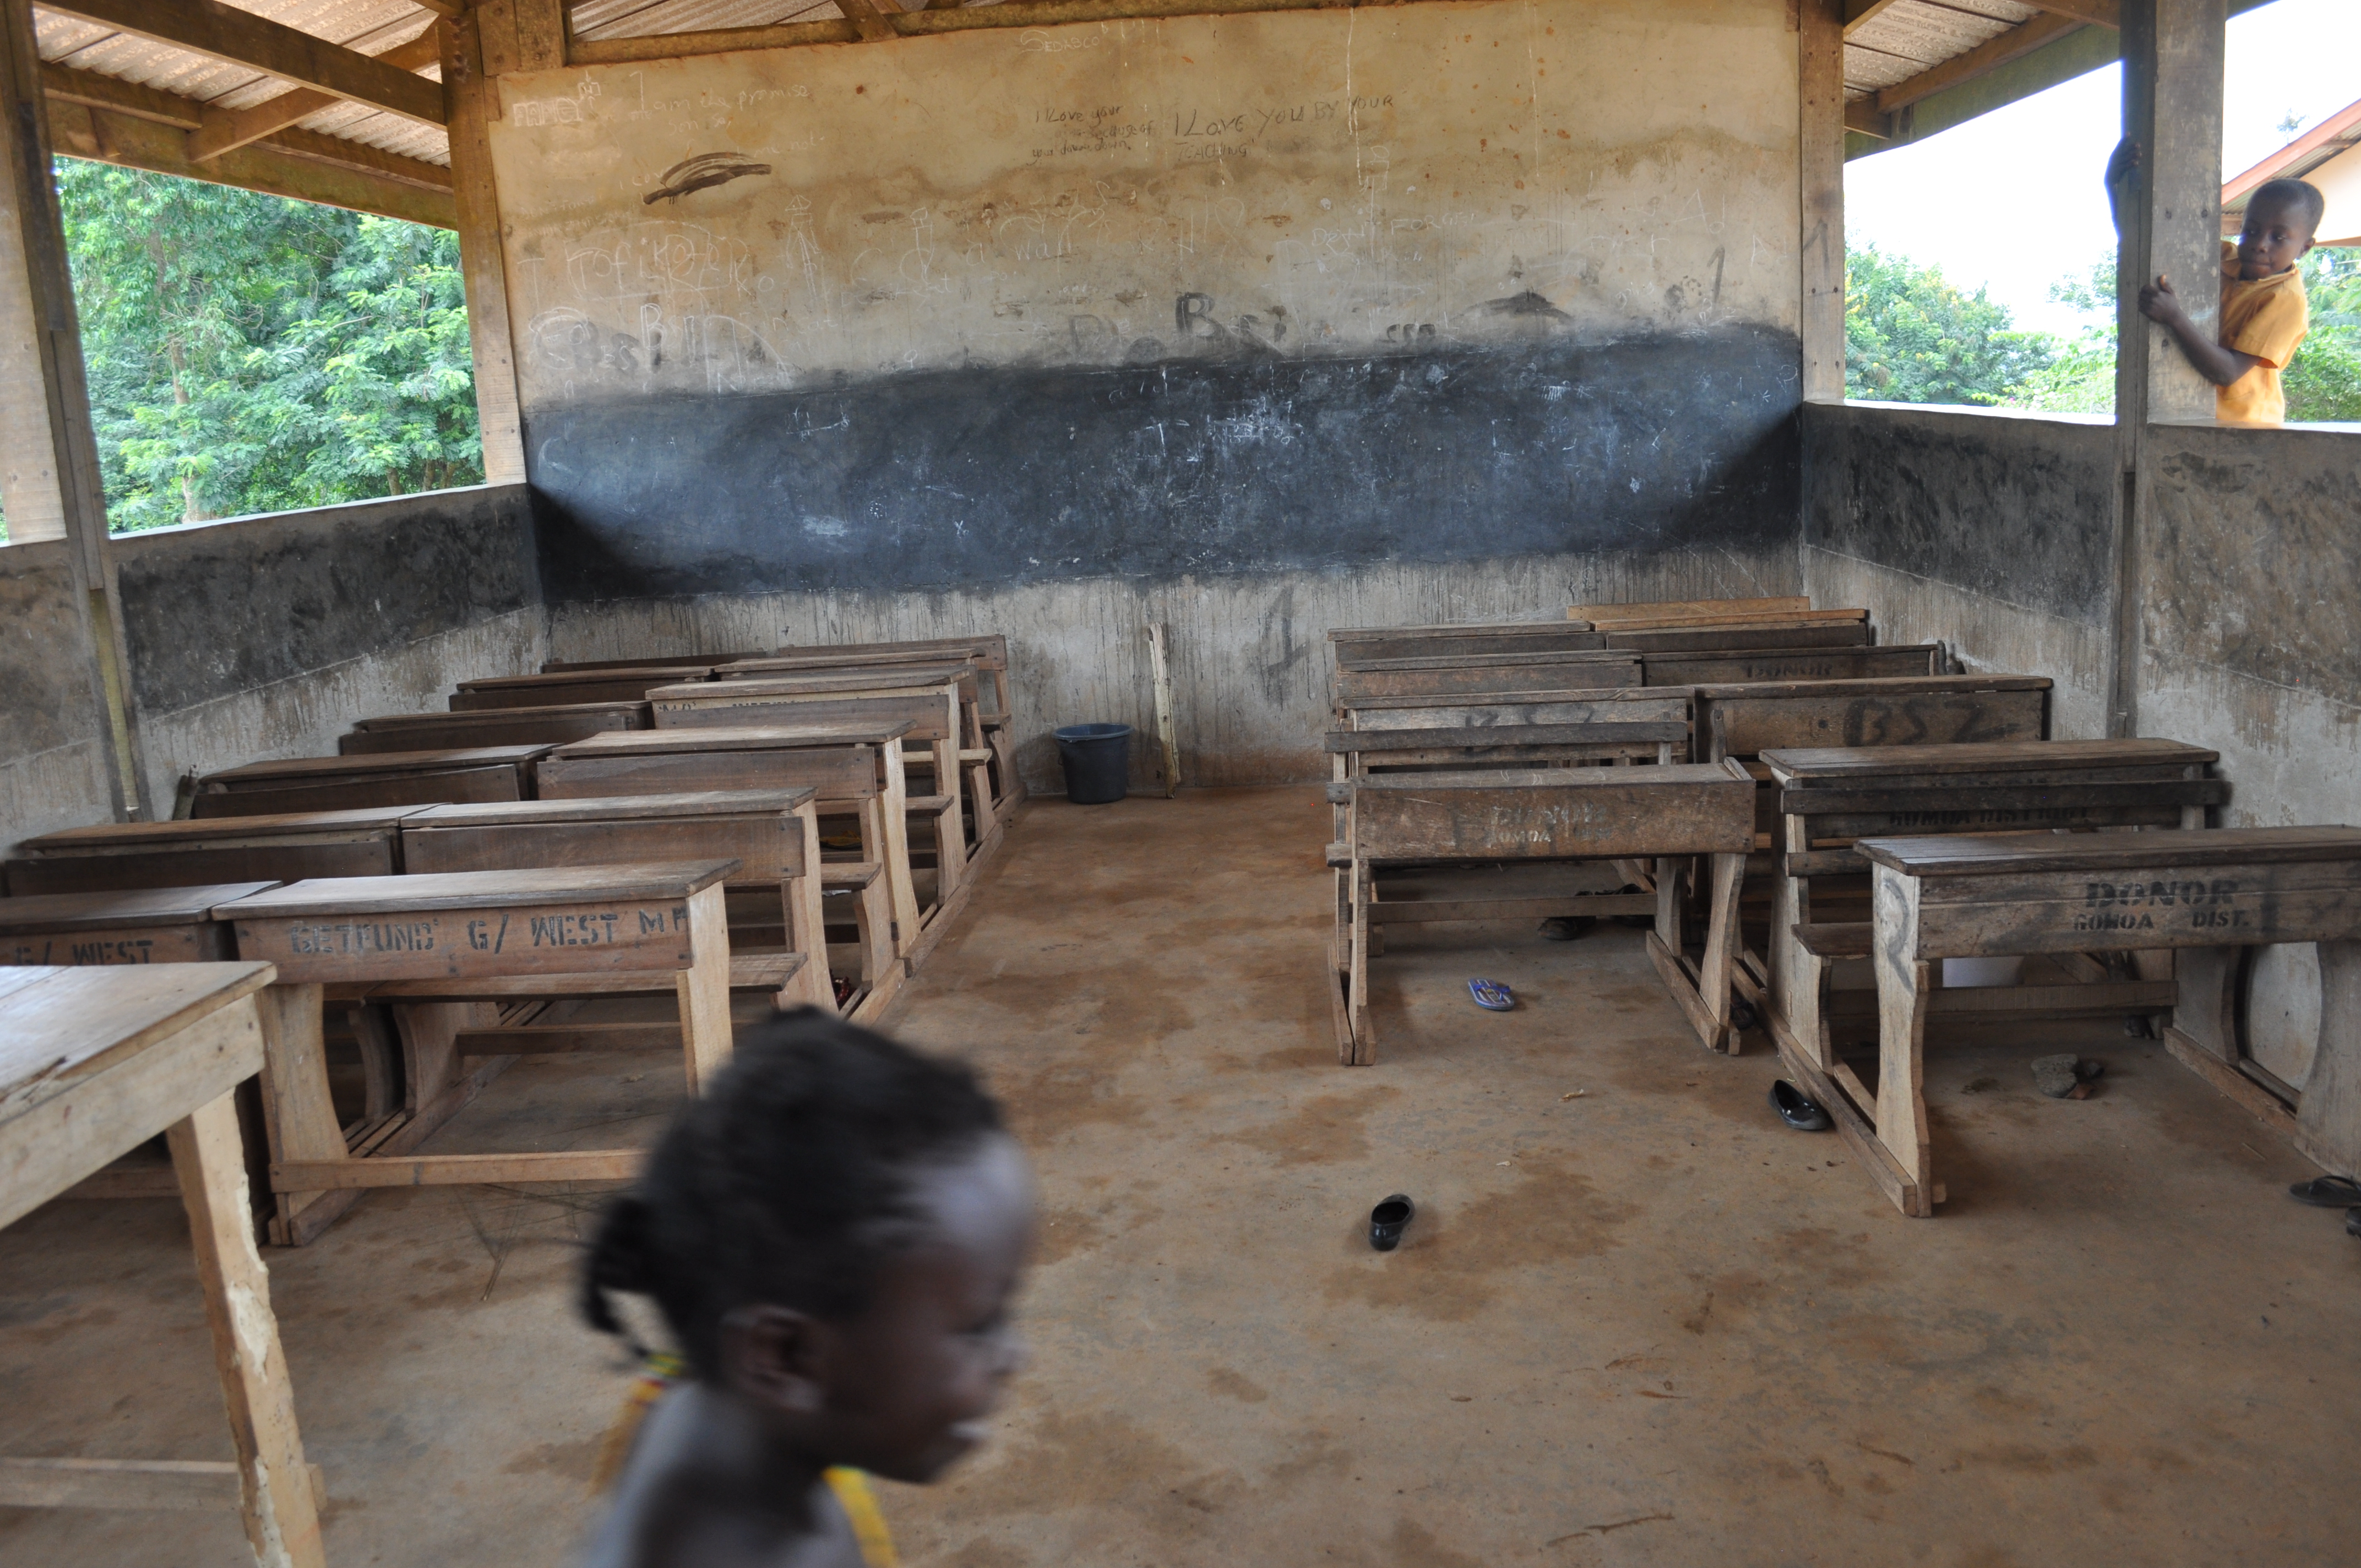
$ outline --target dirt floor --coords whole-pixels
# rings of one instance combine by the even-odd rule
[[[2024,1039],[1947,1049],[1929,1063],[1931,1114],[1949,1201],[1935,1221],[1899,1218],[1832,1136],[1786,1132],[1763,1105],[1776,1060],[1757,1035],[1734,1060],[1698,1048],[1629,929],[1551,946],[1515,927],[1439,927],[1378,959],[1380,1064],[1336,1068],[1320,975],[1330,898],[1321,796],[1304,790],[1192,794],[1088,808],[1040,801],[1016,826],[962,924],[909,990],[901,1032],[982,1064],[1038,1160],[1048,1221],[1025,1309],[1034,1352],[994,1446],[936,1490],[884,1489],[906,1559],[962,1568],[1340,1564],[2319,1564],[2354,1560],[2361,1498],[2345,1467],[2361,1419],[2361,1244],[2282,1192],[2312,1168],[2147,1041],[2109,1047],[2103,1092],[2081,1104],[2036,1095]],[[328,1559],[335,1565],[560,1564],[594,1511],[583,1485],[628,1369],[571,1317],[572,1262],[594,1195],[450,1190],[375,1193],[313,1247],[268,1255],[308,1450],[328,1477]],[[176,1207],[137,1201],[54,1205],[0,1234],[0,1453],[226,1458]],[[457,1151],[648,1135],[678,1077],[660,1058],[522,1066],[429,1146]],[[0,1511],[0,1557],[13,1568],[235,1565],[246,1558],[231,1516]],[[1379,1256],[1363,1240],[1369,1205],[1399,1190],[1420,1204],[1405,1246]],[[1473,972],[1512,982],[1521,1009],[1488,1015],[1466,999]]]

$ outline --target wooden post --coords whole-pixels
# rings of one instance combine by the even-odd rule
[[[1845,358],[1844,126],[1843,53],[1844,0],[1801,0],[1799,14],[1799,120],[1802,296],[1800,324],[1803,356],[1801,397],[1807,401],[1841,401],[1844,396]]]
[[[441,20],[450,151],[486,483],[522,483],[526,476],[498,203],[489,149],[488,123],[499,114],[497,87],[484,68],[490,40],[504,25],[512,54],[516,22],[508,5],[471,8],[458,20]]]
[[[1176,794],[1180,773],[1174,709],[1173,694],[1169,663],[1168,628],[1161,622],[1150,624],[1148,630],[1150,651],[1156,721],[1164,761],[1165,794],[1168,799]]]
[[[2147,431],[2151,423],[2213,418],[2215,390],[2160,326],[2137,311],[2138,288],[2161,274],[2169,279],[2192,320],[2210,333],[2218,323],[2222,101],[2227,0],[2122,0],[2123,134],[2143,147],[2144,163],[2125,196],[2119,252],[2117,422],[2118,500],[2113,554],[2109,735],[2121,738],[2138,734],[2137,690],[2142,652],[2140,603],[2145,518],[2151,506]]]
[[[241,1481],[241,1507],[250,1547],[260,1568],[321,1568],[324,1562],[311,1477],[305,1463],[276,1321],[269,1309],[268,1275],[255,1245],[243,1150],[234,1094],[224,1094],[168,1130],[168,1141],[185,1208]]]
[[[61,540],[68,545],[81,646],[56,651],[87,669],[97,710],[104,715],[111,805],[119,818],[147,815],[136,728],[125,673],[128,668],[106,536],[107,522],[60,212],[50,175],[51,151],[40,67],[27,0],[0,0],[0,155],[7,166],[0,180],[0,496],[13,543]]]

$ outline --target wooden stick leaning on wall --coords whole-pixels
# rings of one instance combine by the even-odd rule
[[[1147,631],[1150,653],[1153,698],[1159,740],[1162,753],[1166,798],[1173,797],[1180,782],[1180,763],[1174,709],[1173,690],[1169,662],[1167,626],[1161,622],[1150,624]]]

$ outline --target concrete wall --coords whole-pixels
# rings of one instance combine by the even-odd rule
[[[1016,639],[1034,754],[1049,723],[1140,712],[1139,626],[1170,620],[1185,668],[1180,702],[1206,779],[1312,777],[1324,695],[1305,654],[1334,623],[1560,612],[1573,598],[1792,588],[1797,468],[1796,40],[1786,0],[1559,5],[1511,0],[1013,29],[506,76],[493,130],[531,476],[543,507],[543,570],[561,654],[630,653],[658,628],[702,646],[770,646],[790,624],[908,637],[990,626]]]
[[[49,541],[0,547],[0,693],[5,693],[5,722],[0,722],[0,847],[41,832],[108,818],[111,809],[105,759],[106,725],[75,602],[67,545],[63,542]]]
[[[179,776],[272,757],[328,753],[357,717],[443,707],[456,680],[537,669],[544,646],[529,498],[523,486],[479,487],[303,511],[209,522],[126,536],[115,542],[142,762],[157,809],[168,809]]]
[[[1801,572],[1815,603],[1869,606],[1881,640],[1892,642],[1944,641],[1966,670],[2049,675],[2055,682],[2051,732],[2060,739],[2104,735],[2108,597],[2115,434],[2111,421],[2085,416],[2026,416],[1973,410],[1854,402],[1806,405],[1802,413],[1805,473]]]
[[[2222,826],[2361,823],[2361,430],[2218,428],[2153,426],[2147,462],[2152,500],[2139,541],[2139,630],[2135,701],[2137,732],[2214,748],[2234,790]],[[1943,639],[1970,667],[2048,674],[2059,683],[2055,731],[2067,738],[2104,734],[2113,428],[2102,423],[1888,405],[1808,406],[1803,417],[1806,475],[1802,576],[1817,602],[1867,605],[1886,640]],[[2298,1089],[2308,1075],[2320,1025],[2320,971],[2312,948],[2299,945],[2260,954],[2249,985],[2245,1021],[2252,1057]]]

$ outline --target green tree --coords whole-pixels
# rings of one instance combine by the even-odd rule
[[[2054,356],[2050,364],[2030,377],[2007,406],[2041,411],[2113,414],[2114,408],[2116,368],[2116,258],[2111,253],[2101,258],[2082,278],[2063,280],[2050,285],[2049,299],[2071,306],[2083,321],[2071,340],[2051,339]]]
[[[1887,257],[1872,247],[1847,254],[1847,396],[1913,403],[1998,404],[2018,395],[2029,378],[2049,366],[2052,351],[2046,335],[2015,330],[2008,309],[1990,300],[1982,288],[1970,294],[1947,281],[1938,267],[1922,268],[1904,257]]]
[[[2346,249],[2314,249],[2301,263],[2312,320],[2311,331],[2282,376],[2290,422],[2361,422],[2361,252]]]
[[[123,532],[218,516],[315,506],[478,480],[480,460],[456,236],[413,225],[138,170],[60,159],[57,169],[112,530]]]

